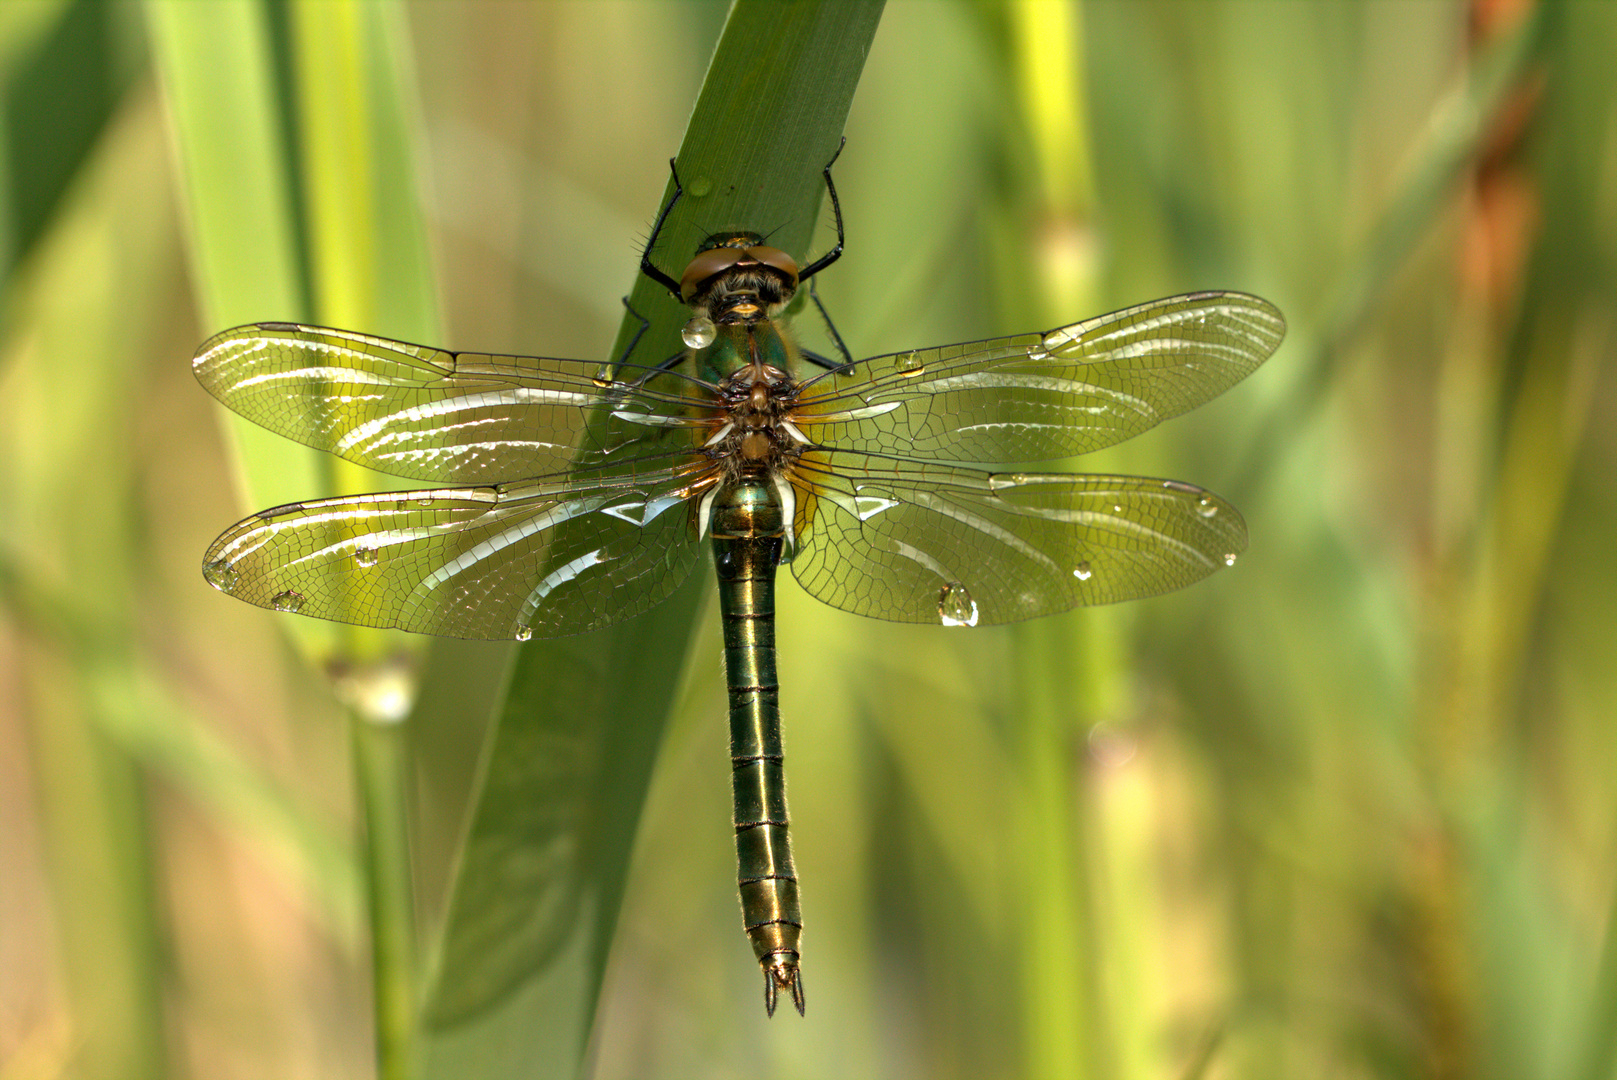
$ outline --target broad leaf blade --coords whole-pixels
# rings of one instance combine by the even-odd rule
[[[602,634],[522,646],[487,755],[481,791],[464,850],[427,1010],[427,1077],[572,1075],[581,1068],[622,897],[636,828],[684,655],[705,583],[695,581],[649,615]],[[733,226],[771,233],[771,242],[806,262],[816,214],[825,195],[821,170],[837,147],[855,85],[880,14],[880,4],[805,3],[789,5],[741,2],[732,9],[678,156],[686,195],[669,219],[655,255],[662,269],[676,278],[700,239],[711,229]],[[653,323],[635,357],[654,361],[680,350],[678,330],[689,314],[648,279],[636,281],[631,303]],[[627,319],[615,350],[619,356],[639,325]]]

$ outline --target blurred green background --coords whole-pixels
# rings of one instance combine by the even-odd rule
[[[1236,568],[1179,595],[970,634],[879,624],[830,610],[781,584],[781,670],[795,841],[804,885],[807,1016],[765,1020],[735,897],[718,623],[703,592],[691,640],[653,641],[659,667],[680,669],[614,922],[611,889],[560,905],[586,956],[572,993],[507,987],[446,1006],[439,943],[461,897],[503,888],[457,849],[494,761],[479,763],[513,649],[414,641],[422,682],[416,718],[386,736],[404,782],[396,807],[377,807],[365,725],[348,722],[319,659],[396,653],[221,597],[198,572],[206,543],[248,509],[366,482],[229,426],[187,370],[197,342],[232,322],[308,317],[458,348],[604,358],[728,7],[724,3],[125,3],[7,0],[0,16],[0,1078],[366,1077],[390,1013],[365,912],[402,907],[404,1005],[425,998],[422,1076],[1610,1078],[1617,1074],[1617,951],[1610,940],[1617,838],[1617,5],[1597,1],[888,3],[870,49],[836,168],[850,247],[820,290],[856,356],[1045,327],[1182,290],[1240,288],[1278,303],[1292,327],[1277,357],[1218,402],[1079,468],[1169,476],[1213,488],[1243,509],[1253,544]],[[387,812],[410,821],[408,884],[376,869]],[[226,111],[257,88],[274,123],[244,135]],[[327,105],[363,99],[370,127],[344,128]]]

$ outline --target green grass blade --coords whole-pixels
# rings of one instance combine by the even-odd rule
[[[401,14],[396,4],[154,4],[150,13],[189,188],[197,276],[209,329],[258,320],[314,320],[417,341],[438,339],[436,305],[415,173],[412,97]],[[414,905],[405,801],[411,773],[397,715],[383,715],[375,688],[397,678],[399,663],[425,645],[417,639],[307,620],[284,620],[287,630],[326,670],[340,674],[335,687],[353,711],[356,778],[363,806],[379,1071],[387,1079],[411,1075],[416,1000]],[[388,486],[376,477],[237,421],[242,460],[256,498],[280,501]]]
[[[573,1075],[581,1068],[622,897],[636,826],[683,661],[684,649],[706,582],[695,581],[651,614],[606,633],[522,647],[487,756],[479,801],[466,840],[429,1007],[429,1077]],[[728,225],[771,232],[771,243],[805,258],[824,191],[820,169],[835,151],[880,9],[877,4],[742,2],[732,9],[677,158],[687,195],[658,242],[657,262],[675,278],[705,232]],[[680,349],[677,333],[689,313],[647,279],[636,280],[631,303],[653,322],[636,358],[660,359]],[[626,320],[615,347],[619,355],[638,325]]]
[[[305,321],[311,316],[308,286],[303,267],[281,77],[278,73],[267,5],[253,0],[200,4],[154,0],[147,5],[148,24],[177,148],[187,216],[192,272],[205,334],[243,323],[265,320]],[[326,457],[231,415],[227,421],[235,450],[244,510],[330,494]],[[330,655],[338,634],[331,625],[310,620],[284,620],[289,632],[310,655]]]
[[[301,3],[290,6],[288,33],[298,152],[300,203],[308,215],[305,229],[315,321],[413,341],[432,342],[441,337],[415,168],[413,89],[408,83],[407,41],[397,4]],[[426,646],[418,637],[343,626],[338,644],[346,669],[336,688],[350,707],[356,783],[364,810],[377,1068],[382,1080],[402,1080],[415,1074],[416,1009],[419,998],[414,891],[410,859],[407,795],[414,778],[401,719],[386,703],[407,659]],[[336,487],[345,491],[394,486],[356,466],[329,459]]]
[[[175,232],[157,112],[149,100],[127,100],[85,163],[53,226],[44,231],[7,304],[13,328],[0,361],[0,539],[11,580],[7,606],[17,609],[18,702],[26,719],[41,847],[52,893],[51,936],[63,1008],[75,1031],[64,1072],[94,1080],[154,1080],[171,1070],[162,986],[169,965],[143,763],[108,733],[107,701],[97,688],[110,665],[127,671],[140,612],[139,522],[130,496],[138,468],[129,448],[142,366],[161,330],[154,313],[162,310],[177,271]],[[93,641],[63,633],[18,595],[62,598],[96,628]]]
[[[0,190],[5,193],[0,209],[0,283],[5,281],[46,229],[139,69],[121,49],[128,35],[128,8],[93,3],[48,0],[0,5]]]

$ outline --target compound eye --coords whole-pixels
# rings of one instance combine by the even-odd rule
[[[794,260],[781,250],[765,246],[752,246],[746,249],[746,255],[759,263],[777,270],[786,275],[795,287],[798,279],[798,267]]]
[[[745,254],[741,249],[718,247],[698,253],[688,265],[681,279],[681,299],[688,304],[694,295],[703,284],[716,275],[735,265]]]

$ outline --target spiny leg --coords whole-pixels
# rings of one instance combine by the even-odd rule
[[[633,308],[628,296],[621,297],[621,302],[626,311],[639,322],[640,326],[626,347],[616,365],[620,368],[627,365],[629,358],[649,328],[650,321]]]
[[[809,297],[821,316],[831,337],[843,359],[843,366],[852,366],[853,360],[850,353],[817,293],[817,281],[810,281]],[[837,366],[827,363],[822,365],[834,370]]]
[[[799,282],[807,280],[836,261],[842,253],[844,244],[844,229],[839,200],[831,176],[831,168],[847,142],[844,136],[835,152],[822,171],[828,192],[832,203],[837,231],[837,241],[834,247],[799,273]]]
[[[644,248],[640,266],[641,272],[669,291],[676,300],[682,300],[679,283],[652,263],[651,254],[666,219],[683,194],[683,188],[678,176],[674,158],[670,158],[669,163],[675,189],[672,195],[659,214]]]
[[[800,347],[799,352],[802,359],[824,370],[833,372],[843,370],[846,365],[817,353]]]

